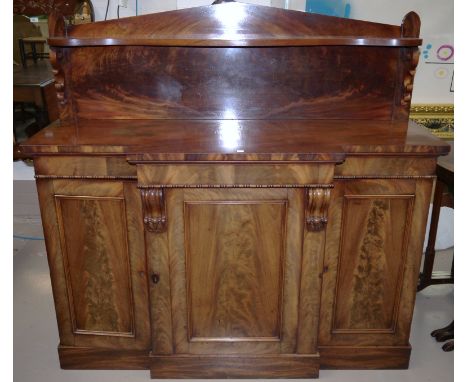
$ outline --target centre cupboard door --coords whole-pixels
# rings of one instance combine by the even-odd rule
[[[172,188],[160,193],[158,198],[164,198],[167,226],[163,232],[147,233],[147,253],[153,281],[150,293],[153,322],[153,354],[272,354],[315,353],[320,286],[319,267],[322,261],[320,233],[310,233],[304,230],[304,189],[283,188],[239,189],[206,189]],[[301,272],[305,269],[308,274],[301,280]]]

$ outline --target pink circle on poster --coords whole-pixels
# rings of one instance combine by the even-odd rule
[[[440,46],[437,51],[437,56],[440,60],[445,61],[447,61],[452,58],[454,54],[454,50],[453,46],[445,44]]]

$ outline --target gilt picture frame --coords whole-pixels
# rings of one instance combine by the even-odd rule
[[[454,140],[454,104],[415,104],[411,106],[410,113],[410,119],[424,126],[435,135],[440,138],[447,140]]]

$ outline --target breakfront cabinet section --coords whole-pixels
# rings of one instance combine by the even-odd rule
[[[317,340],[321,277],[327,217],[327,205],[332,187],[333,164],[326,164],[277,165],[273,172],[270,165],[223,164],[211,165],[137,165],[139,186],[142,194],[149,271],[151,275],[150,291],[153,328],[153,345],[151,359],[152,375],[156,377],[175,377],[183,375],[194,377],[236,377],[269,376],[266,365],[276,364],[276,376],[318,376]],[[170,366],[178,360],[182,361],[174,370]],[[209,363],[199,369],[196,365],[204,361]]]
[[[152,235],[162,235],[167,242],[166,251],[150,251],[149,262],[156,273],[160,273],[160,281],[153,286],[155,299],[155,314],[167,316],[164,325],[155,325],[155,353],[225,354],[240,353],[268,354],[295,353],[302,339],[298,338],[302,251],[304,219],[304,189],[170,189],[165,192],[167,208],[171,215],[167,217],[167,232]],[[318,280],[318,264],[322,256],[320,252],[305,254],[314,264],[313,273],[306,276]],[[311,310],[311,314],[318,313],[318,288],[312,297],[316,304]],[[173,332],[172,344],[162,339],[163,334],[170,338]],[[171,264],[170,268],[159,269],[162,263]],[[168,286],[162,284],[163,279],[170,283],[170,296]],[[308,347],[315,348],[312,342]]]
[[[324,357],[323,365],[344,367],[346,363],[346,354],[341,361],[335,359],[332,364],[327,364],[327,354],[335,347],[352,346],[355,353],[365,353],[377,345],[376,354],[384,349],[395,357],[402,357],[402,366],[408,363],[403,356],[411,350],[408,342],[424,232],[433,179],[367,179],[337,180],[331,197],[324,262],[319,335],[319,344]]]
[[[151,345],[143,223],[142,219],[140,195],[135,183],[112,181],[95,181],[60,179],[37,179],[37,185],[45,234],[60,336],[60,347],[81,347],[135,349],[149,349]]]
[[[419,17],[413,11],[404,16],[401,25],[389,25],[232,2],[73,26],[66,26],[60,14],[49,18],[49,41],[61,118],[21,146],[34,160],[60,337],[59,355],[62,368],[150,369],[152,378],[317,378],[320,368],[408,368],[410,354],[409,336],[426,221],[437,157],[448,152],[449,147],[408,119],[415,72],[419,57]]]

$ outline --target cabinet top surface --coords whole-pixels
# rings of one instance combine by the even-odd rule
[[[73,154],[86,155],[107,154],[120,155],[145,154],[149,159],[153,156],[158,160],[187,160],[189,156],[196,160],[263,160],[312,160],[316,154],[325,154],[319,159],[324,160],[345,154],[366,155],[444,155],[451,147],[414,122],[402,123],[383,121],[355,120],[351,121],[335,120],[161,120],[81,120],[78,126],[54,123],[41,131],[23,145],[25,153],[41,155],[56,154]]]

